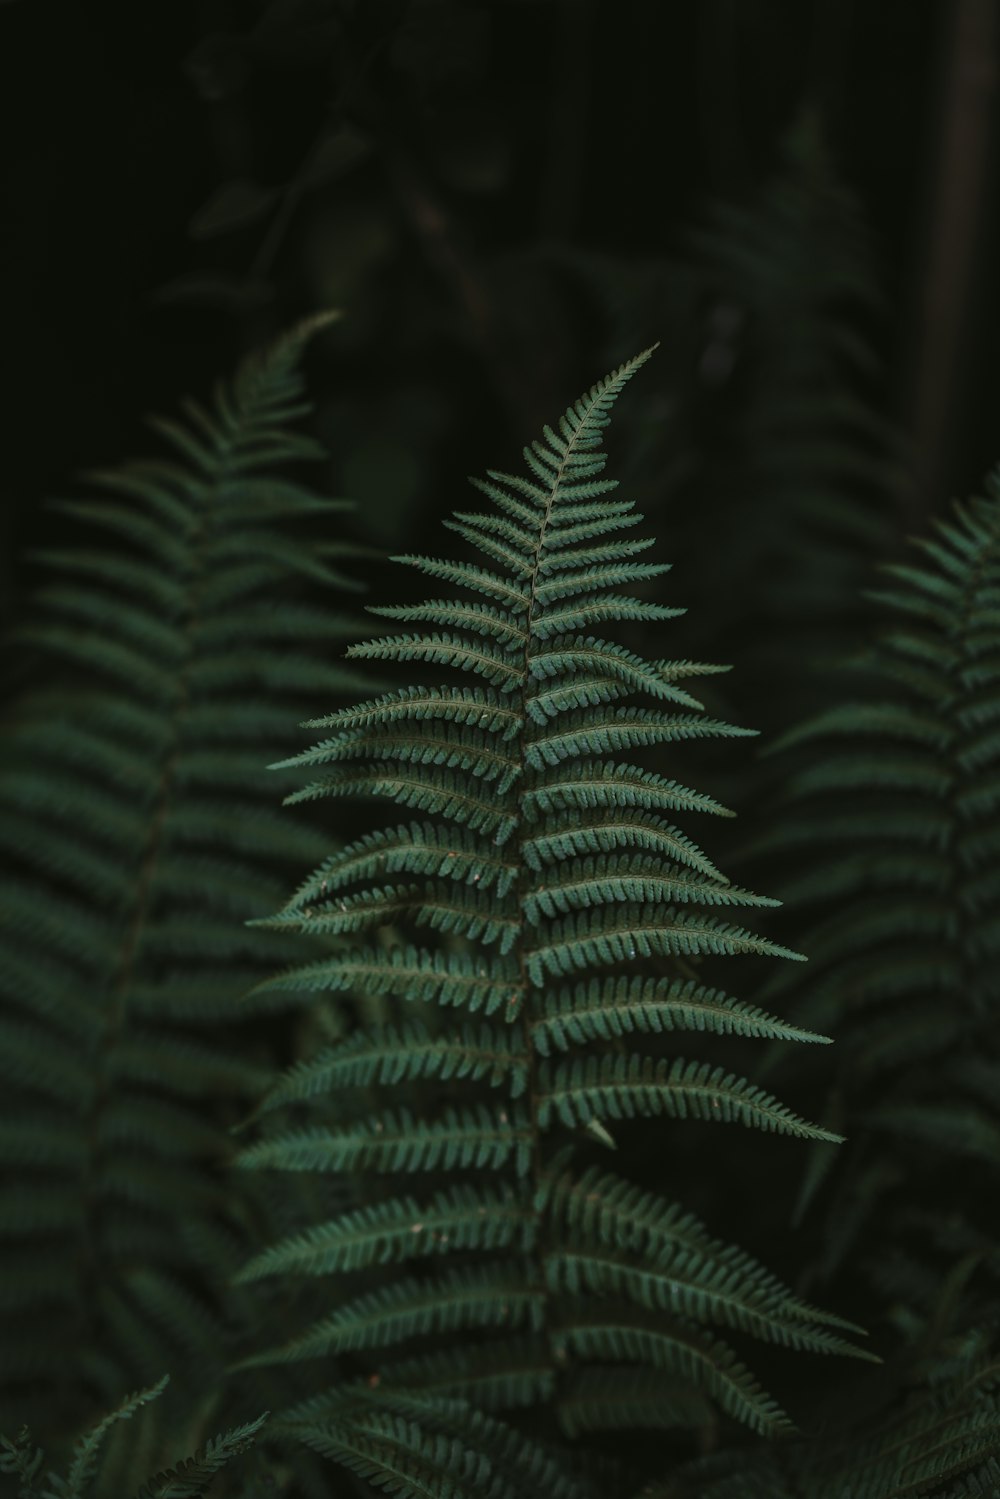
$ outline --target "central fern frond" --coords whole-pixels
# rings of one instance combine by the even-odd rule
[[[683,683],[716,667],[642,658],[601,634],[604,624],[638,619],[653,633],[677,611],[620,592],[667,570],[640,558],[651,542],[631,534],[641,518],[602,475],[601,438],[616,398],[651,350],[606,377],[524,452],[529,477],[492,472],[478,486],[492,504],[485,513],[460,513],[451,525],[482,559],[460,564],[418,555],[399,559],[473,596],[374,611],[416,627],[351,647],[350,657],[457,670],[463,678],[397,690],[312,724],[328,737],[290,762],[317,775],[293,800],[344,794],[388,797],[411,814],[329,857],[268,924],[332,938],[330,956],[272,981],[274,986],[353,996],[360,1010],[404,1001],[409,1012],[354,1031],[283,1077],[260,1107],[268,1127],[241,1157],[243,1167],[364,1174],[370,1200],[260,1253],[242,1277],[350,1275],[317,1321],[252,1363],[336,1355],[342,1383],[288,1419],[296,1429],[349,1421],[361,1374],[389,1402],[415,1390],[488,1408],[554,1401],[564,1428],[689,1425],[707,1418],[712,1403],[759,1432],[780,1431],[788,1419],[721,1337],[728,1329],[795,1348],[857,1353],[842,1335],[851,1325],[802,1303],[750,1257],[714,1239],[693,1216],[609,1173],[574,1165],[575,1146],[587,1138],[613,1147],[617,1121],[656,1116],[740,1123],[805,1138],[836,1139],[724,1067],[661,1052],[659,1037],[683,1031],[822,1041],[697,979],[691,960],[752,954],[792,959],[799,956],[738,923],[741,912],[775,903],[731,884],[675,819],[726,810],[674,777],[631,763],[632,753],[653,748],[661,765],[685,741],[747,734],[709,716]],[[307,1119],[275,1126],[276,1112],[305,1106]],[[400,1359],[410,1338],[423,1339],[419,1355]]]

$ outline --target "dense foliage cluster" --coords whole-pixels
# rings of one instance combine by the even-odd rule
[[[886,623],[825,710],[785,738],[784,802],[757,831],[757,863],[797,864],[785,918],[810,957],[755,929],[778,903],[729,880],[691,829],[730,811],[683,773],[703,743],[748,734],[712,715],[690,689],[719,669],[656,649],[680,631],[633,504],[602,471],[610,410],[650,350],[597,383],[524,451],[525,471],[475,481],[488,506],[451,521],[465,552],[399,559],[454,594],[375,608],[385,632],[346,650],[371,675],[368,696],[309,723],[320,743],[288,755],[304,703],[357,694],[336,644],[359,629],[306,593],[344,587],[324,502],[281,470],[317,450],[296,434],[306,324],[165,433],[182,456],[103,475],[106,494],[80,511],[123,541],[58,551],[23,638],[72,670],[70,684],[26,696],[5,740],[3,836],[13,877],[3,901],[6,1386],[4,1466],[28,1497],[131,1490],[145,1498],[216,1491],[274,1410],[242,1481],[307,1495],[329,1493],[333,1461],[359,1493],[595,1499],[636,1494],[938,1496],[993,1492],[999,1437],[990,1281],[998,1260],[984,1189],[996,1159],[994,1002],[999,488],[955,511],[876,594]],[[814,1151],[798,1216],[828,1215],[824,1233],[802,1239],[791,1279],[824,1282],[827,1311],[734,1239],[686,1123],[750,1127],[761,1184],[795,1172],[793,1150]],[[184,1380],[173,1401],[122,1427],[165,1388],[163,1380],[116,1405],[37,1491],[42,1460],[24,1420],[62,1440],[160,1363]],[[345,837],[338,809],[390,800],[398,814]],[[720,969],[736,956],[760,967],[756,1000],[734,997]],[[825,1118],[817,1125],[761,1084],[768,1069]],[[810,1368],[801,1402],[776,1398],[790,1360]],[[260,911],[301,862],[315,867],[271,917]],[[297,810],[274,812],[268,759]],[[375,672],[416,667],[424,680],[386,687]],[[323,516],[323,540],[296,539],[296,518]],[[654,652],[643,656],[614,637],[637,625]],[[757,1050],[759,1082],[729,1065]]]
[[[923,5],[839,6],[629,6],[602,0],[259,0],[110,18],[0,4],[0,62],[45,55],[51,70],[23,69],[32,91],[62,88],[47,32],[60,35],[87,96],[61,140],[40,134],[15,175],[9,397],[3,515],[22,563],[6,579],[0,809],[0,1493],[33,1499],[773,1499],[1000,1499],[1000,914],[1000,473],[957,505],[994,453],[988,386],[988,219],[973,212],[988,151],[979,96],[942,103],[937,212],[921,228],[904,138],[923,107],[905,66],[939,45]],[[242,353],[233,378],[154,427],[153,455],[91,474],[89,498],[41,503],[65,471],[136,447],[132,416]],[[990,50],[985,6],[964,5],[942,56],[959,79]],[[44,263],[63,240],[74,242],[73,277]],[[59,362],[62,347],[87,350],[86,377]]]

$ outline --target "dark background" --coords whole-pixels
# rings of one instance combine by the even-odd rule
[[[307,311],[334,304],[346,317],[314,353],[319,430],[332,449],[331,487],[362,502],[358,528],[379,545],[404,545],[466,496],[461,478],[511,454],[619,357],[661,338],[648,399],[667,424],[683,411],[673,446],[709,469],[754,378],[752,341],[739,336],[712,378],[713,311],[689,237],[715,203],[753,206],[806,107],[867,232],[878,312],[867,327],[881,371],[865,397],[898,437],[906,462],[894,496],[901,531],[975,484],[997,457],[996,116],[997,7],[992,0],[468,0],[215,0],[111,6],[74,0],[4,0],[0,5],[0,96],[5,110],[0,295],[4,364],[3,606],[15,619],[33,579],[29,547],[52,526],[41,500],[75,486],[78,472],[156,446],[141,424],[145,411],[171,409],[185,390],[203,395],[239,354]],[[717,545],[731,479],[701,489],[721,497],[692,553]],[[670,496],[669,460],[644,482]],[[657,526],[671,556],[669,519]]]

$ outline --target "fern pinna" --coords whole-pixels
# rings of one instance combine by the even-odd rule
[[[665,571],[627,531],[641,519],[602,473],[601,436],[614,401],[649,350],[601,381],[525,452],[529,478],[494,473],[477,485],[494,507],[448,524],[481,555],[475,562],[404,557],[424,574],[475,595],[375,610],[397,624],[425,626],[351,647],[352,659],[411,663],[463,673],[439,686],[403,686],[311,725],[328,731],[321,744],[285,763],[320,771],[291,801],[351,795],[389,798],[410,813],[326,859],[267,926],[337,939],[332,955],[271,980],[266,988],[406,1004],[291,1068],[259,1106],[267,1129],[239,1158],[244,1169],[350,1174],[362,1199],[349,1210],[262,1251],[241,1277],[336,1276],[318,1319],[250,1364],[323,1358],[336,1383],[283,1417],[283,1427],[352,1464],[363,1433],[371,1469],[413,1491],[415,1467],[434,1462],[442,1412],[461,1399],[483,1411],[553,1402],[563,1430],[698,1424],[717,1407],[762,1434],[783,1430],[788,1419],[724,1340],[727,1329],[804,1350],[858,1352],[842,1336],[851,1325],[802,1303],[749,1256],[716,1240],[682,1208],[574,1156],[586,1137],[610,1147],[617,1122],[652,1116],[743,1124],[807,1138],[832,1138],[750,1083],[706,1062],[655,1056],[657,1036],[682,1031],[821,1040],[692,977],[689,963],[701,956],[795,955],[729,920],[730,911],[775,904],[731,884],[673,817],[723,811],[709,796],[618,756],[623,752],[745,732],[709,718],[683,683],[713,669],[690,661],[644,660],[602,636],[603,624],[639,619],[653,632],[679,611],[622,592]],[[441,1494],[485,1492],[453,1470]],[[303,1109],[305,1120],[282,1123],[282,1111]]]
[[[323,452],[291,424],[305,411],[299,365],[309,323],[245,365],[209,408],[188,405],[188,421],[154,423],[178,455],[98,475],[102,496],[69,506],[82,539],[56,543],[42,555],[49,571],[18,647],[33,648],[37,688],[18,705],[0,747],[0,842],[7,874],[0,910],[0,1075],[4,1087],[0,1135],[0,1294],[4,1323],[0,1368],[8,1430],[24,1419],[56,1437],[119,1397],[123,1389],[170,1371],[176,1390],[192,1391],[185,1370],[207,1380],[224,1366],[211,1287],[229,1272],[217,1262],[220,1231],[236,1222],[222,1168],[230,1147],[226,1126],[244,1112],[268,1078],[260,1042],[248,1032],[245,990],[281,958],[278,938],[242,924],[282,889],[282,874],[329,846],[318,830],[275,816],[263,761],[290,749],[289,717],[351,678],[333,658],[345,621],[304,590],[351,583],[336,565],[336,545],[295,534],[302,521],[338,508],[281,472]]]

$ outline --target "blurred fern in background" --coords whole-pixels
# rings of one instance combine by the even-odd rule
[[[307,410],[298,364],[318,317],[246,363],[207,408],[188,403],[185,422],[155,422],[174,454],[100,474],[101,497],[53,508],[52,543],[41,556],[49,572],[15,644],[34,658],[33,686],[16,705],[0,749],[0,835],[5,875],[0,911],[0,1073],[2,1077],[0,1256],[2,1425],[8,1431],[25,1419],[54,1438],[121,1396],[121,1390],[170,1370],[180,1392],[211,1391],[225,1364],[221,1288],[246,1210],[223,1171],[230,1151],[226,1129],[264,1084],[270,1063],[266,1031],[247,1022],[289,1002],[275,995],[248,1004],[245,991],[286,951],[282,938],[244,924],[274,902],[285,869],[329,851],[325,832],[272,812],[274,781],[263,767],[293,743],[294,724],[318,694],[335,695],[357,678],[337,662],[338,642],[351,625],[312,590],[355,588],[332,540],[312,541],[301,524],[337,517],[339,507],[284,471],[323,456],[320,446],[294,429]]]

